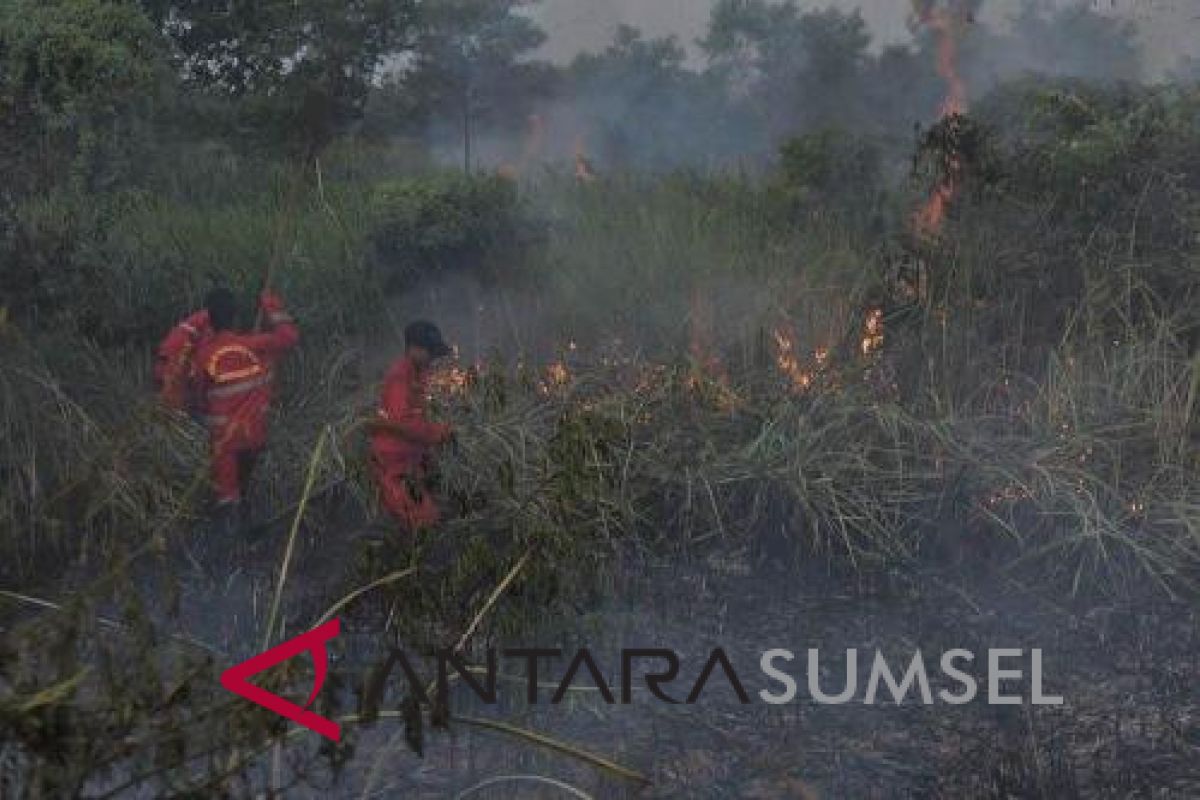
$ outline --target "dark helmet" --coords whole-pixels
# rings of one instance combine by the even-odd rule
[[[429,352],[432,357],[438,358],[450,355],[454,351],[445,342],[440,329],[433,323],[426,321],[415,321],[405,329],[405,344],[409,347],[415,346],[423,348]]]
[[[208,312],[210,323],[215,330],[220,331],[231,329],[234,325],[237,314],[237,302],[233,292],[227,288],[221,287],[213,290],[206,296],[205,307]]]

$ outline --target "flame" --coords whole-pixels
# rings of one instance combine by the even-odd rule
[[[815,379],[815,373],[802,365],[797,353],[796,336],[793,328],[789,325],[781,325],[773,331],[776,347],[776,362],[781,372],[789,378],[796,393],[802,393],[811,388]]]
[[[983,499],[983,503],[988,507],[994,509],[1002,505],[1013,505],[1033,498],[1033,494],[1027,487],[1017,484],[1011,484],[994,490]]]
[[[962,25],[966,20],[965,15],[949,8],[935,8],[931,6],[923,11],[920,17],[922,23],[932,29],[937,37],[937,73],[947,83],[948,92],[940,108],[939,117],[944,118],[965,113],[967,109],[967,87],[958,67],[959,56],[958,41]]]
[[[432,397],[441,398],[452,398],[465,396],[474,383],[475,375],[472,371],[454,363],[438,369],[429,377],[429,393]]]
[[[867,312],[861,344],[861,351],[864,356],[869,356],[881,350],[885,342],[884,319],[883,309],[875,308]]]
[[[967,87],[959,69],[959,39],[964,25],[972,21],[968,12],[958,7],[935,7],[933,2],[917,2],[917,14],[920,22],[934,31],[937,38],[937,72],[947,85],[947,94],[939,108],[939,121],[965,114],[968,108]],[[927,237],[935,236],[941,231],[949,206],[959,193],[961,162],[956,155],[951,155],[946,166],[946,174],[926,203],[914,216],[914,226],[919,233]]]
[[[577,180],[582,183],[590,183],[595,181],[597,176],[593,167],[588,157],[584,138],[581,133],[576,139],[575,144],[575,175]]]
[[[539,385],[539,391],[546,396],[567,388],[572,381],[572,374],[564,361],[558,360],[546,366],[543,379]]]
[[[773,332],[776,348],[776,363],[780,371],[789,379],[796,394],[801,394],[812,388],[820,377],[826,372],[830,364],[830,350],[825,347],[819,347],[814,350],[810,364],[805,364],[798,355],[797,336],[793,327],[788,324],[781,324]]]

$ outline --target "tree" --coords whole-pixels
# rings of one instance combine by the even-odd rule
[[[735,92],[745,95],[765,118],[773,139],[778,141],[799,130],[835,125],[847,125],[863,116],[859,103],[870,37],[865,20],[858,11],[849,14],[833,9],[802,13],[794,2],[772,3],[761,0],[720,0],[714,8],[706,37],[701,43],[713,69]]]
[[[164,74],[159,36],[134,3],[96,0],[10,0],[0,6],[0,125],[3,134],[0,156],[9,193],[43,191],[71,176],[82,189],[110,182],[129,161],[139,139],[134,132]]]
[[[478,128],[486,126],[515,130],[524,125],[538,98],[546,95],[553,78],[544,66],[523,59],[545,41],[545,34],[522,10],[531,4],[530,0],[443,0],[425,6],[404,80],[425,112],[426,120],[459,131],[464,147],[464,158],[468,168],[473,160],[472,149]]]
[[[665,168],[695,165],[728,154],[736,144],[742,149],[747,139],[734,133],[746,130],[741,120],[731,114],[720,83],[686,68],[686,52],[674,37],[647,40],[637,28],[620,26],[612,44],[600,53],[579,55],[567,70],[565,98],[579,131],[605,164],[622,167]]]
[[[187,87],[207,95],[241,102],[242,118],[273,137],[285,139],[309,152],[321,149],[335,135],[360,119],[370,90],[385,59],[413,47],[420,3],[410,0],[142,0],[148,14],[160,23],[172,42],[177,63]]]

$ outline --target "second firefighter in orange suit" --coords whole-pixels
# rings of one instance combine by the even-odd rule
[[[194,357],[196,350],[213,334],[207,309],[195,313],[174,327],[159,346],[155,368],[155,378],[158,385],[162,402],[172,410],[191,413],[195,411],[200,400],[195,393],[196,377]]]
[[[373,423],[371,444],[374,474],[383,506],[406,531],[413,532],[435,525],[441,517],[429,480],[433,448],[452,439],[452,427],[427,419],[427,403],[429,372],[433,362],[451,352],[437,327],[429,322],[415,322],[405,330],[406,353],[391,368],[386,376],[377,420]]]
[[[299,343],[299,330],[276,294],[263,293],[260,307],[269,327],[264,333],[241,333],[233,329],[237,310],[233,295],[227,290],[216,290],[209,296],[207,311],[212,333],[198,347],[193,357],[205,419],[210,432],[212,480],[218,506],[235,506],[240,503],[249,474],[266,443],[275,367],[279,359]]]

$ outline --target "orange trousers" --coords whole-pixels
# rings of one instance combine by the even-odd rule
[[[373,463],[375,480],[378,488],[381,503],[390,515],[408,532],[413,533],[436,525],[440,518],[440,512],[432,492],[428,488],[425,470],[406,462],[389,463],[375,459]]]
[[[217,503],[221,505],[232,505],[241,502],[244,489],[247,485],[261,452],[261,448],[246,448],[240,449],[228,444],[222,445],[213,444],[211,458],[212,479]]]

